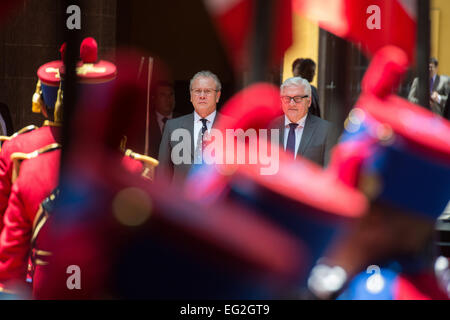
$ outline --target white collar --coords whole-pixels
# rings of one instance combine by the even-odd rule
[[[214,120],[216,115],[216,110],[213,111],[213,112],[206,117],[208,123],[211,122],[211,124]],[[194,122],[201,121],[199,120],[203,118],[198,115],[198,114],[194,109]]]
[[[299,125],[298,126],[297,128],[304,127],[305,125],[306,119],[308,115],[308,113],[305,113],[307,114],[303,117],[297,122],[295,122]],[[288,127],[290,123],[292,123],[285,114],[284,118],[285,118],[284,126],[287,127]]]
[[[172,119],[173,115],[173,112],[171,113],[167,116],[165,116],[156,111],[155,110],[156,115],[159,120],[162,120],[163,118]]]

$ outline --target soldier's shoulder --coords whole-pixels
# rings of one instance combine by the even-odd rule
[[[4,147],[13,143],[10,142],[12,141],[18,137],[22,137],[28,133],[34,131],[38,129],[38,127],[34,125],[30,125],[21,129],[10,136],[0,136],[0,141],[2,141],[4,142],[4,146],[1,147]]]
[[[43,155],[47,155],[51,153],[56,156],[53,152],[61,149],[61,145],[57,143],[52,143],[29,153],[20,152],[16,152],[12,153],[10,157],[16,170],[21,170],[23,162],[23,166],[33,166],[35,162],[39,162],[43,160]],[[44,168],[40,168],[37,172],[39,174],[46,170]],[[40,166],[38,164],[38,169]]]

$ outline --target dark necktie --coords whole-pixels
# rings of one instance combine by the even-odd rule
[[[202,126],[202,135],[207,131],[207,127],[206,124],[208,120],[204,118],[200,119],[203,125]]]
[[[165,117],[162,119],[163,124],[162,129],[162,133],[164,130],[165,126],[168,119],[169,118]]]
[[[288,135],[286,150],[289,151],[291,151],[294,155],[294,159],[295,157],[295,152],[296,140],[295,129],[297,128],[298,124],[296,123],[290,123],[289,125],[290,127]]]
[[[202,146],[202,154],[207,144],[207,141],[204,140],[204,135],[207,130],[207,128],[206,124],[208,120],[204,118],[200,119],[202,122],[201,136]]]

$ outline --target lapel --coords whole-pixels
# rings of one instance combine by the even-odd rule
[[[440,80],[440,76],[438,75],[437,74],[434,83],[433,81],[433,86],[431,91],[434,92],[432,91],[437,91],[439,84]]]
[[[158,123],[157,118],[156,112],[152,112],[150,116],[150,125],[151,135],[150,139],[152,139],[152,138],[156,141],[161,141],[162,135],[161,130]]]
[[[285,129],[284,125],[285,117],[284,115],[278,119],[278,123],[276,123],[275,128],[278,129],[279,129],[279,147],[280,145],[283,149],[284,147],[284,137]]]
[[[308,115],[305,122],[305,127],[304,127],[302,136],[298,152],[298,154],[303,155],[304,155],[305,152],[311,140],[313,135],[316,128],[316,121],[315,117],[312,116],[308,114]]]
[[[181,127],[185,129],[189,130],[191,137],[192,137],[191,142],[191,160],[195,159],[194,158],[194,138],[195,140],[194,133],[194,114],[193,112],[184,118],[182,124],[181,122]]]

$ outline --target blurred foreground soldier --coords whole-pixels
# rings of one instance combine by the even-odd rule
[[[430,104],[432,112],[437,114],[443,116],[445,107],[450,91],[450,85],[448,76],[438,74],[438,60],[432,57],[429,64],[430,82]],[[408,100],[413,103],[418,104],[418,90],[419,82],[417,77],[413,81],[408,97]]]
[[[261,159],[255,164],[224,163],[213,166],[204,166],[190,177],[185,188],[185,194],[206,208],[213,208],[218,205],[229,204],[244,206],[252,209],[262,217],[269,220],[275,225],[285,230],[304,248],[304,264],[299,272],[303,275],[294,285],[293,291],[287,297],[304,297],[299,293],[306,285],[306,275],[334,237],[353,224],[366,211],[367,201],[361,193],[336,180],[333,176],[325,173],[320,167],[304,158],[294,159],[290,153],[285,153],[276,141],[273,145],[262,132],[261,128],[267,127],[280,110],[279,92],[277,88],[267,84],[259,84],[248,87],[226,103],[222,110],[232,121],[219,121],[217,127],[221,130],[229,129],[258,130],[261,134],[255,143],[270,151],[279,165],[268,171],[268,162]],[[237,140],[237,150],[252,150],[251,139]],[[229,152],[233,153],[235,147],[225,148],[225,159],[229,156]],[[200,186],[197,181],[203,181]],[[195,193],[191,192],[195,186]]]
[[[22,129],[10,137],[0,137],[5,141],[2,146],[0,153],[0,217],[2,217],[6,209],[12,185],[12,174],[13,164],[11,160],[11,155],[16,152],[29,153],[39,149],[43,147],[60,141],[61,127],[62,120],[60,117],[61,113],[59,109],[60,103],[55,107],[56,102],[60,85],[60,68],[63,64],[62,60],[48,62],[38,69],[37,74],[39,79],[36,86],[36,91],[33,96],[32,107],[32,112],[41,113],[49,120],[45,120],[43,125],[40,129],[32,125]],[[62,57],[66,48],[64,43],[60,51]],[[4,219],[0,218],[0,231],[2,228]],[[62,95],[61,90],[58,95]]]
[[[324,299],[381,299],[447,299],[446,295],[440,290],[434,272],[434,256],[432,239],[436,218],[444,211],[450,192],[450,133],[450,124],[429,111],[391,94],[393,88],[397,87],[407,67],[406,53],[395,47],[385,47],[375,55],[363,81],[363,93],[345,123],[346,132],[334,152],[330,168],[340,180],[364,192],[371,201],[370,212],[362,218],[357,225],[333,245],[313,270],[308,282],[309,288],[316,297]]]
[[[301,156],[316,163],[321,166],[326,166],[329,160],[331,150],[336,140],[331,123],[307,112],[311,105],[311,87],[307,80],[300,77],[294,77],[284,81],[280,88],[281,99],[284,116],[277,118],[270,127],[280,130],[280,145],[284,146],[284,149],[294,154],[294,158]]]
[[[221,206],[208,210],[181,196],[177,190],[168,189],[160,185],[147,183],[121,166],[122,153],[116,148],[122,136],[121,132],[133,127],[137,135],[143,131],[135,126],[145,107],[145,84],[136,81],[135,72],[140,54],[124,54],[119,51],[117,55],[118,79],[103,108],[92,108],[92,100],[84,101],[77,110],[74,128],[77,138],[68,153],[67,171],[64,172],[58,200],[51,211],[46,230],[38,236],[39,250],[52,252],[45,261],[49,264],[40,268],[39,283],[35,284],[35,297],[39,299],[87,299],[132,298],[175,299],[239,299],[272,298],[281,294],[296,281],[302,260],[301,249],[289,235],[245,210]],[[89,154],[83,150],[97,150]]]
[[[46,251],[35,249],[36,240],[45,221],[46,217],[43,211],[39,210],[41,202],[57,187],[59,172],[59,164],[60,152],[56,151],[61,147],[55,143],[28,154],[22,153],[14,153],[11,157],[13,163],[12,178],[17,180],[13,185],[9,203],[4,216],[5,226],[0,236],[0,283],[10,292],[17,292],[29,297],[29,292],[24,292],[25,277],[27,269],[27,259],[31,251],[30,279],[39,283],[39,272],[35,273],[36,268],[46,265],[45,258],[49,255]],[[104,85],[115,77],[115,66],[109,64],[111,72],[109,78],[105,76],[107,70],[105,61],[101,68],[92,64],[91,68],[98,72],[92,74],[86,65],[86,51],[92,56],[96,51],[96,47],[89,46],[91,42],[89,38],[83,41],[81,47],[81,55],[83,62],[77,67],[78,77],[78,84],[82,90],[94,90],[98,86]],[[61,122],[59,117],[62,113],[62,94],[60,89],[56,103],[55,117]]]

